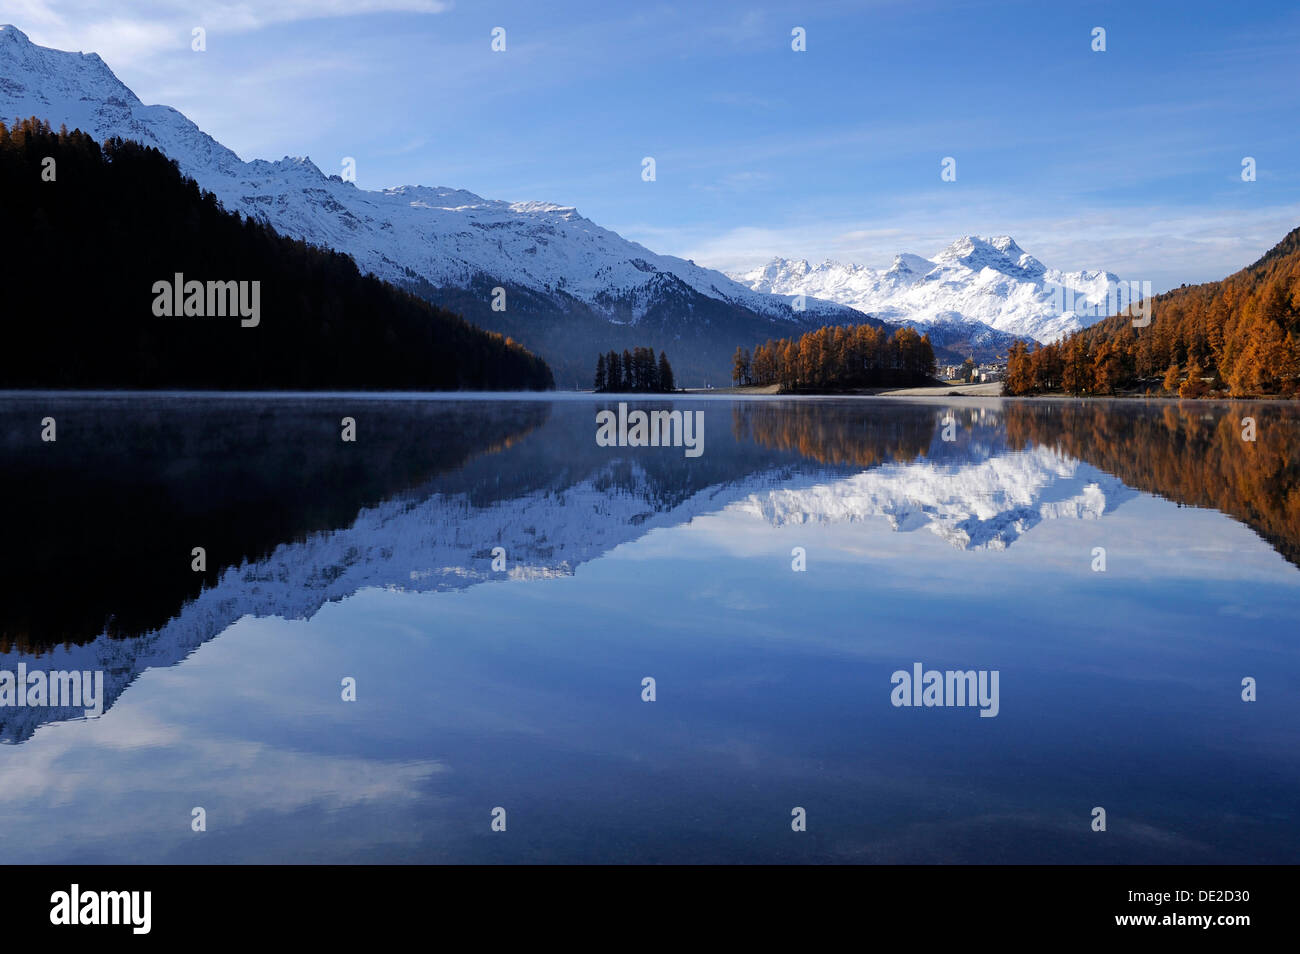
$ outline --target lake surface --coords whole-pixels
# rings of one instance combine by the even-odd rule
[[[1235,863],[1300,861],[1300,653],[1300,415],[1287,404],[850,399],[626,399],[632,408],[702,411],[703,447],[599,447],[595,415],[620,399],[0,394],[0,671],[103,671],[103,713],[34,705],[0,707],[0,856],[6,863],[213,862],[1008,862]],[[997,673],[997,705],[896,705],[895,674],[921,671]],[[342,441],[343,417],[354,418],[356,441]],[[41,440],[45,417],[56,420],[56,441]]]

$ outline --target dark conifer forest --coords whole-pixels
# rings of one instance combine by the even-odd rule
[[[612,350],[598,357],[593,382],[593,390],[600,392],[637,392],[670,393],[676,390],[674,373],[665,352],[661,351],[656,362],[653,348],[640,346],[619,353]]]
[[[264,224],[224,210],[212,194],[203,191],[158,150],[115,138],[101,146],[82,132],[53,131],[42,121],[31,119],[0,127],[0,274],[4,281],[3,343],[0,347],[0,388],[365,389],[369,390],[548,389],[554,385],[548,365],[514,341],[474,327],[458,316],[360,271],[349,256],[281,236]],[[245,326],[239,314],[159,316],[154,286],[180,273],[186,281],[260,283],[257,324]]]

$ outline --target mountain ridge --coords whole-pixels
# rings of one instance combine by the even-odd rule
[[[841,303],[895,324],[902,324],[930,334],[935,343],[945,344],[963,336],[975,343],[1005,350],[1018,339],[1052,342],[1098,320],[1102,315],[1065,310],[1062,305],[1081,295],[1090,306],[1102,306],[1120,279],[1112,273],[1099,270],[1063,271],[1049,268],[1006,235],[985,238],[969,235],[960,237],[929,259],[912,253],[899,253],[886,270],[828,260],[814,266],[807,260],[776,257],[760,267],[731,275],[752,289],[779,294],[805,294]]]

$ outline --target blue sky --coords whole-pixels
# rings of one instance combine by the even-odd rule
[[[1300,222],[1300,81],[1300,5],[1282,0],[1250,3],[893,2],[703,3],[445,3],[426,0],[275,0],[197,4],[168,0],[103,5],[99,0],[0,0],[0,22],[12,22],[42,45],[98,52],[144,102],[172,104],[245,159],[307,154],[328,173],[352,155],[363,189],[415,183],[466,188],[487,197],[560,202],[650,248],[725,269],[749,267],[776,255],[885,265],[900,250],[930,255],[961,234],[1008,234],[1051,267],[1103,268],[1162,287],[1220,277],[1252,261]],[[957,159],[957,181],[940,182],[940,162]],[[806,28],[807,52],[791,51],[791,29]],[[195,25],[207,30],[207,51],[190,50]],[[656,182],[640,179],[644,156],[656,158]],[[506,51],[491,51],[491,30],[506,28]],[[1245,156],[1257,160],[1257,181],[1240,179]],[[1092,29],[1106,29],[1106,52],[1092,52]]]

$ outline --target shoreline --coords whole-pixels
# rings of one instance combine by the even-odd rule
[[[780,385],[754,386],[736,386],[724,388],[698,389],[683,389],[678,392],[693,395],[717,395],[799,397],[836,397],[859,396],[886,397],[1002,397],[1003,382],[989,382],[977,384],[950,384],[897,388],[870,388],[840,391],[814,392],[780,392]]]

